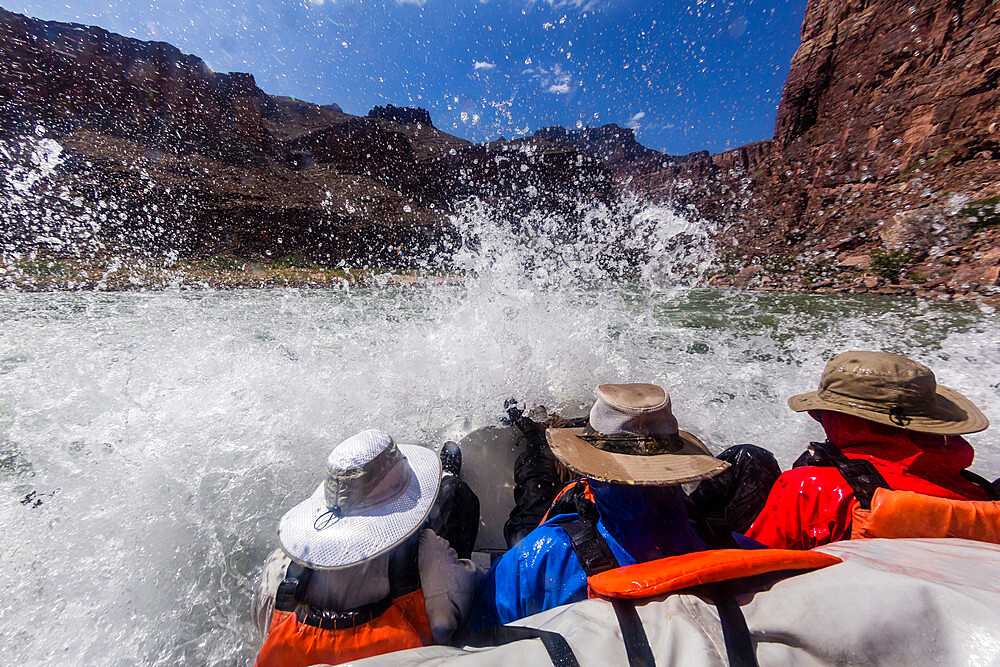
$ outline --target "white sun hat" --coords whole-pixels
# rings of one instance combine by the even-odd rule
[[[387,433],[372,429],[356,434],[333,449],[327,460],[326,478],[311,496],[288,511],[279,522],[278,536],[281,549],[295,562],[314,569],[336,569],[348,567],[384,554],[408,538],[425,522],[438,492],[442,473],[440,459],[433,450],[416,445],[397,445]]]

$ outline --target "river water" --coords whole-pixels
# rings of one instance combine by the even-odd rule
[[[378,425],[405,441],[434,444],[442,428],[463,415],[485,422],[498,419],[504,399],[511,396],[572,412],[583,411],[599,382],[649,380],[668,387],[683,427],[702,435],[716,450],[741,441],[773,447],[784,466],[819,432],[811,420],[784,407],[788,395],[813,388],[825,358],[844,348],[876,348],[907,353],[933,366],[942,381],[968,394],[995,421],[1000,419],[1000,359],[995,317],[974,307],[889,299],[734,293],[697,290],[659,292],[636,286],[505,292],[473,280],[471,285],[325,291],[172,292],[112,294],[8,294],[0,296],[0,480],[3,544],[0,649],[5,663],[166,664],[240,664],[252,660],[255,645],[248,612],[259,564],[274,544],[279,515],[315,487],[330,446],[357,430]],[[991,432],[969,437],[979,451],[976,469],[990,478],[1000,475],[1000,447]]]
[[[349,289],[0,294],[0,523],[4,530],[0,568],[0,655],[4,664],[247,664],[257,647],[248,612],[260,565],[275,543],[279,515],[316,487],[328,449],[359,429],[381,427],[402,441],[438,445],[443,431],[458,418],[497,424],[509,396],[576,415],[588,409],[596,383],[649,380],[669,388],[681,426],[698,434],[715,450],[748,441],[772,448],[786,467],[820,429],[809,419],[786,408],[787,396],[814,388],[824,361],[838,351],[861,348],[904,352],[932,366],[942,382],[967,394],[995,421],[1000,420],[1000,342],[991,308],[907,299],[761,294],[692,289],[670,278],[680,265],[702,269],[712,260],[703,227],[665,211],[645,208],[628,218],[627,230],[611,230],[600,212],[584,217],[572,235],[537,220],[530,239],[473,211],[463,233],[470,242],[455,250],[463,284]],[[1000,442],[990,431],[969,437],[979,450],[975,470],[990,478],[1000,475]],[[649,250],[629,282],[614,282],[607,247]]]

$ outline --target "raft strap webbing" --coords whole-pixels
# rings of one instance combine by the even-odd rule
[[[704,587],[704,591],[712,601],[718,611],[728,660],[730,667],[759,667],[752,641],[750,632],[740,606],[734,596],[727,581]]]
[[[597,530],[592,518],[581,513],[578,518],[559,523],[570,539],[572,547],[585,573],[588,577],[620,566],[603,537]],[[655,661],[646,633],[632,600],[612,599],[611,602],[621,629],[630,667],[655,667]]]
[[[535,639],[540,639],[555,667],[579,667],[579,663],[569,644],[563,636],[558,633],[529,627],[502,625],[475,634],[460,643],[473,647],[486,647],[497,646],[524,640]]]

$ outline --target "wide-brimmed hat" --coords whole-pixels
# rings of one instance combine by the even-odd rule
[[[588,426],[584,428],[548,429],[546,434],[551,450],[562,463],[575,472],[592,479],[623,484],[668,486],[701,480],[722,472],[730,465],[713,457],[705,445],[695,435],[678,429],[678,423],[672,412],[670,397],[662,387],[650,384],[603,384],[596,389],[596,401],[590,413]]]
[[[415,445],[397,445],[388,434],[378,430],[366,430],[351,437],[334,448],[327,459],[326,478],[311,496],[288,511],[281,519],[278,532],[280,546],[293,561],[314,569],[335,569],[347,567],[373,558],[389,551],[415,532],[425,521],[438,492],[441,478],[440,459],[433,450]]]
[[[879,423],[913,431],[945,435],[954,435],[978,432],[988,427],[989,421],[972,402],[953,389],[937,384],[934,373],[926,366],[900,355],[874,351],[848,351],[834,356],[827,364],[822,374],[818,391],[792,396],[787,403],[795,411],[825,410],[848,414]]]

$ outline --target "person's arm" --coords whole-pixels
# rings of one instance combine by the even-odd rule
[[[467,619],[477,586],[484,573],[470,560],[458,558],[456,553],[445,540],[426,528],[420,535],[418,563],[425,607],[435,642],[442,644],[448,643],[456,629]]]
[[[772,548],[808,549],[849,537],[851,521],[850,504],[853,494],[843,478],[835,468],[805,466],[782,473],[772,488],[763,509],[747,532],[747,536]]]
[[[275,597],[279,586],[284,579],[287,566],[291,561],[282,550],[278,549],[270,554],[263,567],[259,586],[252,603],[252,615],[259,638],[263,641],[267,636],[273,613]]]

